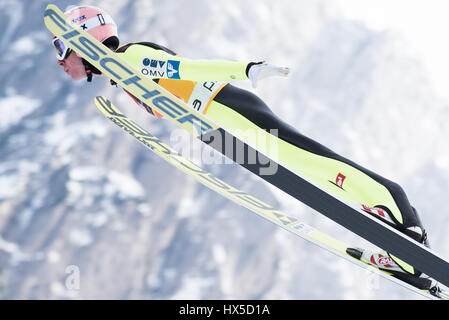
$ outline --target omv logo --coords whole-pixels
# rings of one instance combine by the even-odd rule
[[[165,66],[163,65],[167,62],[160,60],[152,59],[145,57],[142,61],[142,65],[146,67],[162,69]]]
[[[165,76],[166,69],[165,64],[166,66],[166,61],[154,59],[151,59],[146,57],[142,59],[141,73],[152,78],[164,78]]]
[[[167,63],[167,77],[171,79],[180,79],[180,76],[179,71],[180,61],[168,60]]]

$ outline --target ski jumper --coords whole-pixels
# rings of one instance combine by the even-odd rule
[[[128,43],[115,51],[144,75],[149,77],[190,106],[220,124],[223,128],[232,133],[241,130],[264,129],[265,134],[269,135],[268,129],[277,129],[278,154],[271,156],[292,170],[299,173],[325,190],[351,203],[362,204],[372,208],[381,207],[385,209],[396,224],[396,228],[406,233],[406,228],[414,226],[423,227],[415,209],[411,206],[403,189],[397,184],[339,155],[317,142],[301,134],[293,127],[277,117],[263,101],[252,93],[234,86],[225,81],[240,80],[248,80],[248,69],[256,63],[224,60],[193,60],[181,57],[165,47],[150,42]],[[156,111],[132,98],[153,115],[161,117]],[[406,270],[414,274],[413,267],[405,265]],[[270,149],[264,150],[264,153],[270,156]],[[336,183],[339,177],[345,180],[340,183]]]

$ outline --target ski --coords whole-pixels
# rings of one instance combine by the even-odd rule
[[[241,146],[251,154],[255,154],[260,161],[255,163],[248,162],[238,163],[261,178],[375,245],[401,259],[444,285],[449,286],[449,263],[424,246],[401,233],[385,223],[381,222],[364,211],[362,205],[348,203],[327,192],[297,172],[291,170],[280,161],[274,161],[245,141],[239,138],[192,108],[150,79],[142,75],[116,53],[110,50],[82,29],[67,20],[66,16],[54,5],[48,5],[44,14],[44,20],[46,27],[62,41],[125,90],[147,105],[152,107],[177,126],[187,131],[234,161],[238,160],[234,149],[237,145]],[[267,175],[258,174],[266,163],[276,164],[277,170],[275,174]],[[234,148],[228,148],[224,141],[233,141]]]
[[[180,154],[167,144],[138,125],[125,115],[105,97],[101,96],[97,96],[93,101],[102,114],[154,152],[155,154],[192,177],[207,187],[237,204],[245,207],[259,216],[308,241],[324,249],[361,267],[379,275],[429,299],[441,299],[446,300],[447,296],[442,292],[438,292],[432,293],[427,290],[421,290],[393,277],[390,273],[382,271],[370,265],[364,263],[347,253],[350,246],[347,244],[302,222],[296,217],[283,212],[255,197],[230,185],[222,180],[214,176]]]

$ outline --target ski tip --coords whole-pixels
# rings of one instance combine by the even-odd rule
[[[50,3],[48,4],[47,5],[45,10],[52,9],[56,7],[55,4]]]

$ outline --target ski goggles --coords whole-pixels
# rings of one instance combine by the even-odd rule
[[[55,47],[57,51],[57,56],[56,54],[57,59],[61,61],[67,58],[72,51],[72,49],[71,49],[64,44],[60,39],[56,38],[53,39],[53,44]]]

